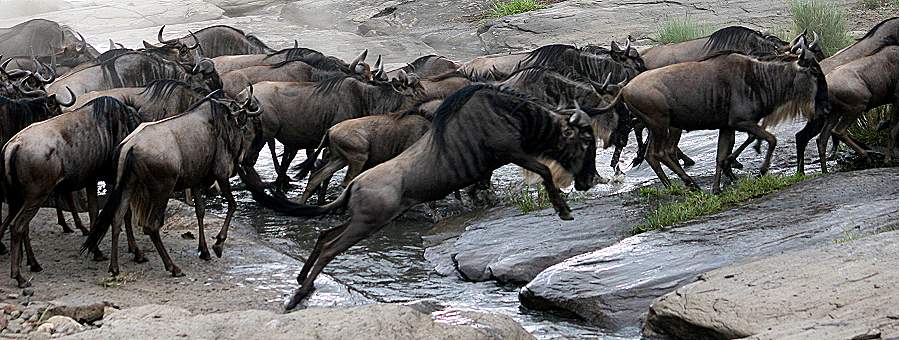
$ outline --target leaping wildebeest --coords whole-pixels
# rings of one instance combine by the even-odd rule
[[[803,39],[800,57],[791,55],[756,58],[733,52],[723,52],[700,61],[677,64],[645,72],[635,78],[622,89],[612,106],[620,99],[650,129],[650,141],[647,157],[648,162],[661,181],[667,186],[671,184],[660,165],[660,161],[676,173],[688,187],[699,189],[693,180],[675,160],[677,137],[671,134],[673,128],[685,130],[719,129],[718,150],[713,190],[720,193],[720,176],[725,169],[729,177],[734,177],[729,168],[734,141],[734,131],[741,131],[766,141],[769,147],[760,171],[764,175],[769,167],[776,143],[776,137],[757,124],[763,118],[770,124],[793,117],[804,116],[809,120],[806,126],[796,134],[798,170],[801,174],[804,169],[804,152],[809,140],[820,132],[829,109],[826,80],[814,56],[808,52]]]
[[[297,278],[301,286],[286,305],[287,310],[292,309],[314,290],[314,280],[332,259],[360,241],[372,235],[414,205],[443,198],[454,191],[475,183],[505,164],[513,163],[539,174],[561,219],[572,220],[571,211],[553,182],[550,170],[539,161],[546,158],[553,159],[569,172],[580,173],[583,167],[596,167],[582,160],[590,145],[595,143],[589,117],[582,111],[575,109],[562,111],[550,109],[510,89],[502,89],[491,85],[479,84],[464,88],[445,100],[436,112],[434,127],[411,147],[398,156],[363,173],[353,180],[337,200],[323,207],[302,206],[296,209],[311,215],[320,214],[346,207],[350,213],[350,219],[339,226],[322,232]]]
[[[161,121],[143,124],[122,142],[115,158],[116,168],[115,186],[81,250],[96,249],[108,229],[113,227],[109,271],[114,275],[119,274],[118,255],[118,239],[122,222],[130,208],[133,222],[150,237],[167,270],[174,276],[183,276],[181,269],[172,262],[162,242],[159,231],[162,226],[169,197],[176,191],[192,189],[199,228],[199,251],[201,258],[208,257],[209,252],[206,244],[203,219],[205,211],[202,191],[214,183],[218,185],[228,204],[226,216],[213,248],[217,256],[221,257],[229,226],[236,207],[229,180],[235,173],[242,158],[253,143],[262,143],[261,139],[257,137],[259,109],[250,89],[247,98],[241,103],[221,97],[220,91],[215,91],[184,113]]]

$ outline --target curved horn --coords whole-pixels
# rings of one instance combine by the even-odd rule
[[[14,83],[14,87],[21,92],[24,96],[29,97],[36,97],[45,96],[48,94],[44,91],[40,90],[27,90],[22,86],[25,80],[26,79],[22,79]]]
[[[42,77],[39,71],[37,71],[33,74],[36,80],[43,84],[50,84],[56,80],[56,75],[54,71],[50,67],[45,64],[41,62],[37,58],[33,58],[37,70],[38,65],[42,69],[46,69],[51,74],[49,79]]]
[[[617,42],[613,40],[610,44],[610,49],[615,52],[620,52],[621,50]]]
[[[70,96],[70,101],[67,103],[61,102],[63,101],[59,101],[58,97],[55,96],[55,94],[53,95],[55,100],[59,103],[60,106],[65,107],[70,107],[75,104],[76,100],[76,97],[72,90],[67,86],[66,85],[66,90],[69,92]]]
[[[189,30],[189,35],[195,40],[195,44],[192,46],[186,46],[187,49],[193,50],[199,47],[200,45],[199,39],[197,38],[193,32]]]
[[[403,85],[408,85],[408,76],[405,70],[400,69],[397,74],[397,79],[403,83]]]
[[[117,49],[116,48],[116,46],[113,40],[111,39],[109,39],[109,50]]]
[[[163,37],[163,32],[166,25],[162,25],[157,34],[157,38],[160,43],[167,44],[171,42],[171,40],[164,40]]]
[[[253,96],[254,89],[252,84],[248,82],[247,85],[246,91],[248,92],[248,96],[246,100],[243,104],[245,106],[250,104],[252,100]]]
[[[577,101],[574,101],[575,106],[576,110],[570,117],[568,121],[571,125],[575,125],[581,127],[585,127],[589,126],[590,122],[590,117],[586,115],[586,113],[579,108]]]
[[[114,44],[120,49],[126,49],[124,45],[119,43]]]
[[[10,76],[6,71],[6,68],[8,65],[12,60],[12,58],[9,58],[1,64],[0,65],[0,73],[7,77],[11,77]],[[2,60],[3,56],[1,54],[0,56],[0,60]]]
[[[82,52],[87,45],[88,45],[85,38],[83,36],[80,32],[76,32],[80,40],[80,46],[76,46],[76,52]]]
[[[367,56],[368,50],[369,49],[365,49],[358,57],[354,59],[350,65],[350,70],[352,73],[356,73],[356,67],[359,63],[364,62]]]
[[[376,73],[381,70],[382,66],[382,57],[383,56],[379,55],[377,60],[374,66],[374,68],[373,72]]]
[[[601,89],[604,93],[610,83],[611,77],[612,75],[613,74],[609,73],[601,86]]]
[[[790,50],[790,53],[796,54],[799,49],[804,49],[803,47],[805,44],[805,37],[801,36],[793,45]]]
[[[295,39],[294,42],[294,47],[292,48],[297,49],[299,48],[299,44],[297,39]]]
[[[811,44],[809,44],[809,47],[818,45],[819,40],[819,36],[817,32],[813,31],[813,40]]]
[[[627,39],[624,51],[625,55],[627,56],[632,48],[630,39]]]

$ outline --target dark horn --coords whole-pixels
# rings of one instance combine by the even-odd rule
[[[65,107],[70,107],[75,104],[76,100],[76,96],[71,89],[67,86],[66,87],[66,88],[70,95],[70,102],[66,103],[60,101],[57,99],[59,98],[54,95],[54,99],[58,102],[60,106]]]
[[[163,39],[163,32],[166,25],[162,25],[162,26],[159,30],[157,36],[157,38],[160,43],[167,44],[170,42]]]
[[[298,49],[299,47],[298,39],[297,41],[295,38],[294,43],[294,49]]]
[[[76,32],[79,37],[81,41],[80,46],[76,46],[76,52],[81,52],[85,49],[88,44],[87,44],[86,40],[80,32]]]
[[[352,73],[356,73],[356,67],[359,63],[364,62],[367,56],[368,50],[369,49],[365,49],[358,57],[354,59],[350,65],[350,70]]]
[[[15,88],[21,92],[24,96],[29,97],[38,97],[45,96],[48,94],[44,91],[40,90],[25,90],[27,89],[23,88],[23,85],[24,81],[28,78],[22,79],[14,83]]]
[[[809,44],[809,47],[817,45],[819,41],[819,37],[818,33],[813,31],[813,40],[811,44]]]
[[[189,30],[189,35],[195,40],[195,44],[192,46],[186,46],[188,49],[193,50],[200,46],[200,44],[199,40],[192,31]]]
[[[624,48],[625,55],[628,55],[629,53],[632,48],[630,39],[627,39],[626,41],[625,50]]]

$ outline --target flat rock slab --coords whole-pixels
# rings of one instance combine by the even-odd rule
[[[643,207],[625,195],[617,195],[573,206],[574,221],[561,221],[551,208],[533,213],[522,213],[514,207],[506,207],[492,214],[493,218],[469,226],[459,238],[447,241],[443,256],[449,256],[444,261],[451,260],[459,274],[466,280],[481,281],[495,280],[501,282],[522,284],[531,280],[545,269],[570,257],[609,246],[626,237],[633,226],[643,221]]]
[[[281,253],[258,241],[254,229],[233,221],[222,257],[206,261],[197,258],[197,227],[194,209],[179,201],[170,200],[162,233],[162,240],[173,260],[185,273],[184,277],[174,278],[166,271],[149,238],[139,230],[135,230],[136,239],[148,262],[135,264],[128,252],[124,232],[120,238],[120,259],[121,273],[118,279],[111,279],[107,271],[108,262],[94,262],[87,256],[80,256],[79,250],[84,238],[80,233],[64,234],[56,223],[56,215],[53,209],[41,209],[31,224],[30,233],[36,257],[43,267],[43,272],[30,273],[23,260],[22,274],[27,278],[32,277],[33,301],[53,301],[62,305],[87,305],[104,301],[122,307],[138,306],[150,303],[165,304],[186,308],[194,312],[219,312],[252,309],[279,311],[297,285],[295,276],[302,267],[302,262]],[[356,305],[370,303],[370,299],[323,274],[316,282],[316,290],[306,304],[310,306]],[[9,256],[0,256],[0,266],[4,271],[4,279],[0,281],[0,293],[5,294],[22,292],[6,274],[10,267]],[[207,241],[211,247],[222,224],[221,218],[207,212],[205,219]],[[109,234],[100,246],[107,256],[109,252]],[[88,222],[88,214],[81,214],[82,221]],[[69,225],[73,226],[70,214],[66,214]]]
[[[119,311],[108,317],[101,328],[77,334],[68,338],[75,339],[128,339],[132,338],[151,339],[252,339],[256,338],[277,339],[482,339],[526,340],[535,339],[513,320],[505,316],[465,311],[442,312],[434,316],[419,311],[409,306],[381,304],[346,308],[309,309],[287,314],[276,314],[269,311],[252,310],[214,314],[196,315],[182,308],[163,305],[148,305]]]
[[[519,298],[524,306],[535,309],[552,309],[572,312],[592,322],[609,327],[633,326],[654,299],[695,280],[699,274],[738,262],[749,257],[772,254],[787,250],[820,245],[853,233],[862,235],[895,222],[899,215],[899,183],[895,180],[899,173],[899,169],[873,169],[862,171],[833,174],[809,180],[777,193],[754,200],[740,207],[664,230],[649,232],[628,238],[608,248],[574,257],[545,270],[521,290]]]
[[[725,267],[701,275],[698,281],[682,287],[656,300],[650,308],[643,334],[669,337],[675,339],[715,338],[796,339],[886,339],[899,337],[899,274],[895,260],[899,255],[899,232],[890,232],[807,250],[788,252],[738,265]]]

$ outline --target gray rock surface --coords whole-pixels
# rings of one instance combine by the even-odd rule
[[[664,1],[622,0],[597,1],[586,0],[570,0],[555,4],[545,9],[502,18],[487,23],[479,30],[485,52],[492,53],[506,51],[528,49],[551,43],[571,43],[579,45],[590,43],[608,44],[613,39],[622,41],[629,35],[639,39],[644,39],[655,33],[658,27],[666,18],[686,15],[692,20],[716,27],[735,24],[757,28],[774,30],[788,24],[789,7],[787,2],[776,0],[732,0],[728,1],[706,0]],[[832,1],[845,6],[857,4],[855,0]]]
[[[123,310],[109,316],[101,328],[73,335],[70,339],[118,339],[139,337],[143,339],[170,339],[174,338],[197,339],[246,339],[263,337],[267,339],[495,339],[534,339],[511,318],[498,315],[463,311],[447,312],[433,317],[407,306],[384,304],[346,308],[309,309],[287,314],[277,314],[267,311],[252,310],[214,314],[194,315],[185,309],[162,305],[149,305]]]
[[[743,206],[698,220],[663,230],[645,233],[625,239],[611,247],[574,257],[545,270],[520,291],[522,305],[536,309],[557,309],[572,312],[592,322],[612,327],[632,326],[654,299],[695,280],[698,274],[735,263],[749,257],[818,245],[852,234],[862,235],[895,222],[899,214],[899,185],[895,180],[899,169],[875,169],[855,172],[833,174],[809,180],[777,193],[754,200]]]
[[[501,282],[526,283],[546,268],[573,256],[606,247],[628,236],[631,227],[642,222],[642,206],[621,194],[573,206],[574,221],[561,221],[551,208],[534,213],[522,213],[513,207],[503,208],[500,217],[478,222],[468,227],[459,238],[448,241],[448,254],[461,276],[467,280],[476,281],[495,280]]]
[[[722,268],[701,275],[698,281],[682,287],[656,300],[650,308],[644,330],[645,335],[664,335],[675,339],[716,338],[792,339],[854,339],[899,338],[899,274],[892,260],[899,256],[899,232],[890,232],[807,250],[788,252],[742,264]]]

